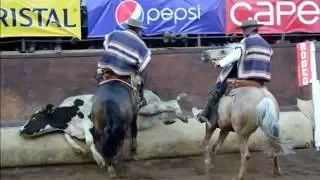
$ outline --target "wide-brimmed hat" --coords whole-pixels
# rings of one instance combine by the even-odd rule
[[[136,19],[131,18],[127,20],[126,25],[127,25],[135,27],[142,29],[146,29],[147,28],[143,26],[141,21]]]
[[[256,20],[245,20],[247,21],[243,21],[241,25],[236,28],[240,29],[244,29],[252,27],[260,27],[265,25],[258,23],[258,21]]]

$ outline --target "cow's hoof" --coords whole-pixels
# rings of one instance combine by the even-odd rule
[[[102,168],[105,166],[105,160],[102,158],[104,157],[102,157],[98,154],[93,154],[93,157],[99,167]]]
[[[188,117],[187,117],[181,113],[176,113],[177,118],[183,122],[184,123],[188,123],[189,119],[188,121]]]
[[[86,152],[86,150],[82,148],[77,148],[75,149],[74,149],[77,154],[85,154]]]
[[[166,125],[170,125],[176,122],[176,121],[171,119],[169,120],[165,120],[163,123]]]

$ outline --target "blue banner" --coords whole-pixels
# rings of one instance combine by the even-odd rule
[[[124,23],[130,18],[136,18],[142,20],[144,25],[146,28],[142,33],[147,36],[161,34],[167,31],[173,32],[179,34],[183,33],[194,34],[225,34],[226,21],[225,12],[226,11],[225,0],[90,0],[87,1],[88,19],[88,37],[102,37],[106,34],[116,29],[124,29]]]

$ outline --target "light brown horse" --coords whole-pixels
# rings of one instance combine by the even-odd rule
[[[281,174],[278,156],[281,154],[287,154],[292,152],[292,144],[288,141],[280,140],[279,129],[279,106],[273,95],[264,87],[242,87],[232,89],[228,94],[223,96],[220,101],[218,107],[218,116],[214,118],[215,122],[210,128],[206,124],[206,133],[202,145],[205,149],[205,162],[207,170],[211,162],[211,157],[214,157],[221,147],[229,132],[234,132],[237,136],[239,143],[241,155],[241,166],[238,174],[236,178],[238,180],[243,179],[247,166],[250,155],[248,144],[249,137],[260,127],[267,138],[270,146],[270,151],[273,161],[273,170],[274,174],[280,176]],[[217,141],[212,145],[212,155],[209,146],[209,141],[216,128],[220,128],[220,133]],[[197,112],[193,109],[194,116],[197,117]],[[215,53],[219,56],[219,50]],[[226,53],[225,49],[222,53]],[[222,56],[220,52],[220,57]]]

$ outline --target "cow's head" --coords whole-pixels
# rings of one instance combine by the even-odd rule
[[[20,130],[20,136],[29,137],[33,137],[46,133],[50,131],[55,131],[55,129],[54,128],[50,126],[49,121],[54,117],[52,117],[54,109],[52,108],[55,107],[51,104],[47,104],[46,107],[43,108],[32,115],[31,115],[30,119],[26,122],[26,124],[21,127]]]

